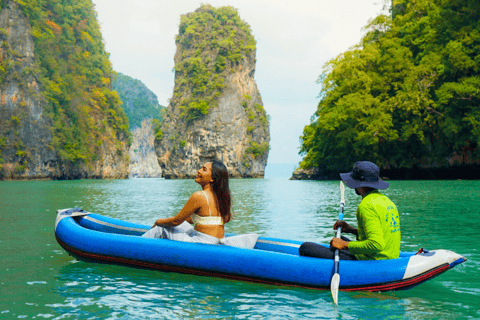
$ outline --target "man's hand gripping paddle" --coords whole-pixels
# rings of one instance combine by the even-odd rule
[[[339,271],[339,249],[335,250],[334,267],[335,272],[332,278],[331,283],[331,291],[334,303],[338,306],[338,294],[340,278]],[[343,181],[340,181],[340,185],[341,197],[340,207],[339,220],[343,220],[344,207],[345,201],[344,195],[345,189]],[[341,227],[338,227],[336,235],[337,239],[341,237]]]

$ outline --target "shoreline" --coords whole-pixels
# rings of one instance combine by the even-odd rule
[[[380,171],[382,179],[387,180],[468,180],[480,180],[480,165],[475,165],[458,166],[454,166],[446,168],[419,168],[385,169],[381,169]],[[303,169],[299,168],[295,170],[289,180],[339,180],[339,173],[320,169],[321,168],[316,167],[309,169]]]

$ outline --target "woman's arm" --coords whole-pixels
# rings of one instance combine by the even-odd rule
[[[179,213],[173,217],[165,218],[160,218],[156,220],[152,228],[156,226],[167,227],[174,227],[179,225],[185,221],[187,221],[190,223],[194,223],[191,219],[191,215],[195,213],[202,205],[202,200],[201,195],[196,191],[189,199],[185,205]]]

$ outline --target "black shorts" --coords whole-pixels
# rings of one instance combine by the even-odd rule
[[[335,251],[329,248],[315,243],[309,242],[305,242],[300,246],[299,251],[300,256],[304,256],[320,258],[327,259],[334,259],[335,255]],[[353,255],[347,250],[339,250],[339,258],[342,260],[357,260],[354,255]],[[351,241],[347,238],[342,237],[342,240],[347,241]]]

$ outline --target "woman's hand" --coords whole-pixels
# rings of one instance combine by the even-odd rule
[[[336,230],[340,227],[342,228],[342,232],[347,233],[349,233],[357,235],[358,233],[357,229],[349,225],[346,221],[342,220],[337,220],[333,227],[334,230]]]
[[[151,228],[153,228],[157,226],[162,226],[162,223],[164,219],[157,219]]]

